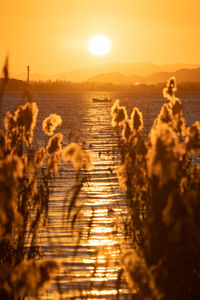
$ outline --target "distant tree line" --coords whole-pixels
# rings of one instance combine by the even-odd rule
[[[131,85],[117,85],[110,83],[84,82],[74,82],[58,80],[54,81],[48,80],[50,81],[33,81],[29,84],[25,81],[13,79],[9,79],[6,87],[6,91],[22,91],[26,90],[31,87],[31,90],[37,92],[54,92],[58,93],[61,92],[92,91],[121,91],[137,93],[159,93],[164,87],[166,83],[160,83],[152,85],[143,84]],[[179,92],[193,92],[197,93],[200,92],[200,82],[183,82],[178,84]],[[0,85],[2,80],[0,79]]]

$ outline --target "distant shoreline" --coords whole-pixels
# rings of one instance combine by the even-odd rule
[[[146,94],[150,93],[155,94],[161,94],[164,87],[165,87],[166,83],[160,83],[152,85],[143,84],[133,85],[115,85],[111,83],[82,82],[80,83],[64,81],[37,81],[28,83],[24,81],[20,80],[13,79],[9,79],[8,83],[6,85],[5,89],[5,93],[10,92],[25,92],[29,91],[31,93],[65,93],[88,92],[124,92],[138,94]],[[200,82],[184,82],[177,84],[179,94],[180,93],[200,93]],[[0,87],[2,84],[3,79],[0,79]]]

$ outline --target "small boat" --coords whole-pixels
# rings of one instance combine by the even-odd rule
[[[92,101],[95,102],[111,102],[111,99],[106,98],[102,99],[98,98],[92,98]]]

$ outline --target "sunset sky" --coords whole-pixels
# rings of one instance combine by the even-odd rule
[[[200,63],[200,0],[194,0],[150,0],[44,0],[0,0],[0,18],[1,22],[0,31],[1,44],[0,49],[0,64],[3,65],[4,59],[8,52],[10,63],[10,68],[13,73],[24,72],[28,64],[32,71],[47,74],[53,74],[83,67],[87,67],[109,62],[135,62],[150,61],[158,64],[169,63]],[[111,50],[107,55],[101,56],[92,55],[88,49],[89,38],[98,34],[106,35],[110,39],[112,46]]]

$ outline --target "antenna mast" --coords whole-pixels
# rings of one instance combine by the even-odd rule
[[[27,81],[29,84],[29,78],[30,66],[27,66]]]

